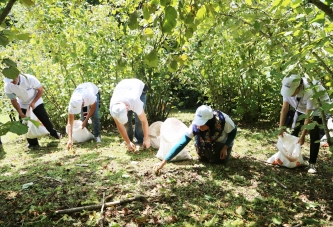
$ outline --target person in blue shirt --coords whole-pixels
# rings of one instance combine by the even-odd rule
[[[237,127],[228,115],[218,110],[213,110],[210,106],[202,105],[196,111],[194,120],[179,142],[171,149],[163,161],[155,164],[154,169],[155,173],[159,173],[165,164],[170,161],[190,142],[193,137],[195,137],[195,147],[201,161],[207,161],[213,163],[226,163],[229,159],[235,137],[237,133]]]

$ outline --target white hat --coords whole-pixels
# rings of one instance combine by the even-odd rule
[[[82,105],[83,101],[82,97],[78,95],[75,95],[71,97],[69,107],[69,113],[72,114],[77,114],[81,112]]]
[[[198,125],[196,126],[201,126],[205,124],[209,119],[213,118],[213,111],[211,107],[204,105],[202,105],[196,110],[195,117],[192,123],[193,124]]]
[[[300,84],[301,77],[297,75],[293,74],[289,77],[284,77],[282,81],[281,95],[285,97],[291,97],[294,93],[296,89]]]
[[[126,105],[123,103],[117,103],[113,105],[111,111],[110,111],[112,116],[118,120],[121,124],[124,124],[128,122],[127,112]]]

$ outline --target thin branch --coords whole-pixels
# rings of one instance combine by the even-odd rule
[[[331,7],[330,9],[330,6],[323,3],[322,1],[318,0],[310,0],[307,2],[311,3],[321,10],[329,17],[330,17],[331,20],[333,20],[333,11]]]
[[[7,16],[10,12],[14,4],[17,0],[9,0],[9,1],[6,6],[3,10],[1,15],[0,16],[0,24],[2,24]]]

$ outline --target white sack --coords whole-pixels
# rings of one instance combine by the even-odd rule
[[[179,120],[175,118],[169,118],[165,120],[161,126],[160,133],[160,147],[157,154],[156,153],[156,157],[162,160],[164,160],[164,159],[174,145],[176,145],[184,134],[188,127],[183,123]],[[172,161],[188,160],[192,158],[184,148],[179,154],[172,159]]]
[[[153,123],[149,126],[149,135],[151,146],[156,149],[159,149],[160,145],[160,130],[163,123],[162,121],[158,121]]]
[[[93,134],[85,127],[82,130],[82,121],[80,120],[74,120],[73,127],[72,138],[72,142],[75,143],[80,143],[88,141],[94,138]],[[66,132],[68,135],[68,129],[66,126]]]
[[[26,116],[31,118],[32,120],[39,121],[41,124],[37,127],[30,121],[27,122],[28,130],[28,131],[26,134],[26,138],[32,139],[41,137],[49,134],[48,130],[42,124],[33,112],[32,110],[33,109],[29,107],[26,113]]]
[[[283,166],[290,168],[293,168],[299,166],[304,165],[304,162],[303,157],[301,153],[301,145],[297,143],[299,138],[286,133],[285,134],[284,132],[283,137],[279,136],[277,144],[277,147],[279,151],[267,160],[267,162],[273,164]]]
[[[327,122],[327,126],[330,131],[329,133],[332,138],[333,136],[333,131],[332,133],[333,127],[333,122],[331,117],[330,117]],[[325,134],[321,139],[320,145],[322,146],[326,145],[324,146],[327,146],[327,138]]]

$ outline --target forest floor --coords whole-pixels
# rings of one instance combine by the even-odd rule
[[[333,166],[332,153],[326,148],[321,147],[318,159],[318,174],[307,174],[307,167],[303,166],[291,169],[268,164],[266,160],[278,151],[276,147],[277,137],[276,131],[277,125],[265,123],[252,125],[238,125],[238,132],[229,162],[224,165],[216,165],[199,161],[192,140],[185,150],[192,156],[191,160],[167,163],[160,175],[154,175],[153,166],[160,160],[155,157],[157,150],[152,148],[143,151],[127,152],[117,131],[102,131],[102,143],[88,142],[74,145],[73,149],[69,151],[65,149],[67,136],[58,141],[47,137],[40,138],[40,149],[27,150],[25,137],[9,134],[1,138],[3,143],[0,151],[0,226],[153,226],[285,226],[333,226]],[[106,201],[105,207],[97,206],[92,209],[65,214],[58,214],[59,210],[92,205],[98,205]],[[193,112],[180,112],[170,115],[181,120],[187,125],[192,121]],[[302,152],[306,159],[309,155],[308,137],[307,142],[303,145]]]

